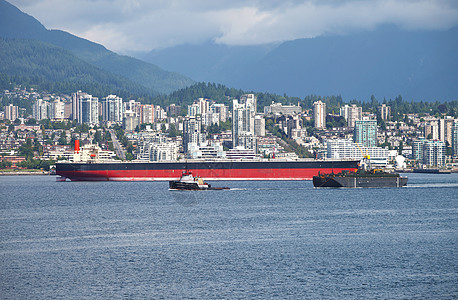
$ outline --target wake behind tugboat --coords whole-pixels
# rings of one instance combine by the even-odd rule
[[[181,177],[180,180],[174,181],[169,181],[169,189],[172,190],[227,190],[230,188],[226,187],[213,187],[209,184],[205,182],[204,181],[201,177],[195,176],[192,175],[192,172],[188,171],[184,172]]]

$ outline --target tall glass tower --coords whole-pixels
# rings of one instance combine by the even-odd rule
[[[355,124],[353,140],[361,146],[370,147],[377,147],[377,120],[364,119],[362,120],[356,120]]]

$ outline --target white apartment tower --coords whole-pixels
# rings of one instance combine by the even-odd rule
[[[38,121],[49,118],[48,117],[48,109],[49,103],[46,101],[41,100],[43,99],[38,99],[33,103],[32,110],[32,117]]]
[[[378,107],[381,117],[382,120],[388,120],[390,118],[391,114],[391,107],[386,105],[387,104],[382,104],[382,105]]]
[[[121,123],[123,118],[123,103],[122,98],[119,97],[115,95],[110,95],[105,98],[102,99],[102,115],[103,121],[109,121],[117,123]]]
[[[236,99],[233,100],[232,130],[232,134],[233,148],[240,146],[246,147],[247,143],[251,147],[253,147],[253,139],[255,139],[255,126],[256,104],[256,97],[252,94],[248,94],[241,97],[240,102]],[[250,149],[255,149],[255,144],[253,148],[247,148]],[[247,142],[248,139],[251,142]]]
[[[314,126],[315,128],[324,129],[326,128],[326,103],[323,102],[319,100],[319,101],[313,103],[314,109]]]
[[[4,107],[5,114],[5,118],[11,121],[15,121],[19,116],[19,112],[18,114],[19,109],[18,106],[14,106],[13,104],[10,104]]]
[[[423,163],[428,166],[444,166],[446,161],[446,147],[444,142],[438,140],[434,140],[432,141],[425,141],[424,145],[423,146]]]
[[[362,116],[362,107],[359,107],[353,104],[354,105],[348,106],[350,105],[346,105],[340,108],[340,116],[343,116],[347,122],[347,126],[350,127],[354,127],[357,120],[361,120]]]
[[[56,98],[51,105],[51,117],[56,120],[63,120],[65,117],[65,103],[60,100],[60,98]]]
[[[93,96],[89,94],[79,91],[72,94],[72,119],[78,121],[78,123],[83,124],[95,125],[98,124],[99,111],[98,108],[98,98]]]
[[[86,95],[80,97],[79,102],[79,107],[78,122],[83,124],[96,125],[98,124],[98,115],[99,117],[98,110],[98,98],[88,94],[84,94]]]
[[[189,148],[189,144],[194,144],[199,146],[203,141],[204,137],[201,131],[201,122],[200,117],[189,116],[184,120],[183,129],[183,147],[184,153],[188,153]]]
[[[150,124],[154,123],[154,105],[150,104],[144,104],[146,105],[141,105],[140,114],[140,123],[143,124]]]
[[[425,130],[424,135],[427,140],[429,138],[433,140],[438,140],[439,138],[439,124],[437,120],[432,120],[425,124]]]

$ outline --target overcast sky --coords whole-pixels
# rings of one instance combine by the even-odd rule
[[[382,24],[395,24],[406,30],[419,29],[446,29],[458,25],[458,0],[283,0],[121,0],[7,0],[26,13],[33,16],[49,29],[60,29],[101,44],[116,52],[144,51],[187,43],[198,43],[209,41],[232,45],[251,45],[318,36],[325,34],[343,34],[356,30],[371,30]]]

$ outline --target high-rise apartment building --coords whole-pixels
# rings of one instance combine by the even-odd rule
[[[173,104],[170,104],[170,105],[166,107],[166,111],[169,116],[177,116],[181,114],[181,106]]]
[[[210,107],[210,111],[213,113],[215,113],[219,114],[219,121],[222,122],[226,122],[229,108],[226,105],[222,104],[213,103]]]
[[[256,97],[252,94],[251,94],[241,96],[240,102],[236,99],[233,100],[232,128],[232,134],[233,148],[236,148],[238,146],[246,147],[248,146],[253,148],[245,148],[248,149],[256,149],[256,143],[252,140],[256,140],[255,131]]]
[[[79,108],[78,122],[84,124],[93,125],[97,125],[99,122],[98,118],[99,116],[98,98],[88,94],[87,94],[80,97],[79,104],[80,110]]]
[[[439,124],[437,120],[431,120],[425,124],[425,131],[424,135],[426,139],[437,140],[439,139]]]
[[[155,122],[159,122],[167,118],[167,113],[164,109],[157,105],[154,108],[154,120]]]
[[[319,101],[313,103],[314,109],[314,126],[315,128],[324,129],[326,128],[326,103],[323,102],[319,100]]]
[[[5,117],[5,118],[11,121],[15,121],[19,116],[19,110],[18,106],[14,106],[13,104],[10,104],[4,107]]]
[[[450,146],[452,145],[453,125],[455,121],[453,117],[449,116],[445,116],[443,119],[439,119],[438,121],[439,133],[439,140],[440,140],[449,145]]]
[[[141,105],[140,114],[140,123],[143,124],[150,124],[154,123],[154,105],[150,104],[144,104],[146,105]]]
[[[257,97],[253,94],[245,94],[240,97],[240,101],[238,101],[242,104],[249,104],[255,115],[257,112]]]
[[[368,118],[363,118],[362,120],[358,120],[355,122],[354,137],[354,142],[362,146],[369,147],[373,147],[377,146],[377,120],[372,120]]]
[[[446,161],[446,146],[444,142],[437,140],[434,140],[430,141],[425,141],[424,145],[423,146],[423,164],[427,165],[428,166],[444,166]]]
[[[417,140],[413,141],[412,148],[412,156],[414,160],[421,162],[423,159],[423,146],[426,140],[422,137]]]
[[[99,121],[98,119],[99,115],[99,103],[98,98],[86,93],[79,91],[72,94],[72,119],[77,121],[81,124],[97,125]]]
[[[380,111],[380,115],[382,119],[382,120],[386,120],[390,119],[391,115],[391,107],[386,105],[387,104],[382,104],[382,105],[378,107],[379,113]]]
[[[110,95],[104,98],[103,98],[101,103],[102,105],[102,120],[105,122],[110,122],[121,123],[123,119],[123,103],[122,98],[119,97],[115,95]]]
[[[264,116],[260,115],[256,115],[255,118],[254,122],[255,124],[255,131],[254,129],[255,136],[264,136],[266,135],[265,126],[265,120]]]
[[[359,107],[353,104],[354,105],[344,105],[344,106],[340,108],[340,116],[344,117],[347,122],[347,126],[353,128],[355,125],[356,120],[360,120],[362,117],[362,107]]]
[[[204,136],[201,131],[201,120],[199,116],[196,117],[192,116],[187,116],[184,121],[183,126],[183,147],[184,153],[188,153],[189,148],[189,144],[194,144],[198,146],[204,141]]]
[[[453,125],[452,134],[452,148],[453,154],[454,156],[458,156],[458,123],[456,120]]]
[[[45,119],[49,118],[48,117],[49,102],[45,101],[42,100],[44,99],[38,99],[33,103],[32,110],[32,117],[38,121]]]
[[[65,117],[65,103],[58,98],[51,103],[50,108],[50,114],[52,119],[62,121]]]
[[[132,113],[138,118],[140,117],[141,103],[134,100],[128,100],[130,101],[126,102],[123,103],[124,107],[124,113],[125,111],[129,111]]]

